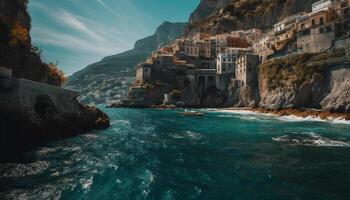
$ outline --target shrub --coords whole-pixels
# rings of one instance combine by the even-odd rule
[[[29,47],[30,45],[29,35],[29,31],[25,28],[17,21],[13,25],[10,32],[10,37],[9,46],[16,47]]]
[[[48,71],[49,79],[51,79],[51,84],[59,86],[61,86],[65,83],[66,79],[67,79],[62,71],[58,69],[57,64],[49,63],[48,66]]]

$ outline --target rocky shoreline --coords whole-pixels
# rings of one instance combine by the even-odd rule
[[[47,107],[42,115],[32,114],[18,110],[12,110],[1,107],[0,112],[0,161],[19,160],[25,152],[32,148],[42,145],[53,140],[57,140],[86,133],[93,130],[101,130],[109,127],[110,123],[108,116],[97,108],[93,106],[83,105],[75,101],[72,106],[74,109],[70,110],[60,111],[53,108]]]

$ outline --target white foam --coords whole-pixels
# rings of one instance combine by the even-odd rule
[[[50,163],[45,161],[39,161],[37,162],[25,164],[16,164],[12,163],[4,164],[0,169],[0,177],[10,178],[11,177],[22,177],[34,175],[38,174],[42,172],[47,169],[48,169]]]
[[[262,113],[250,110],[242,110],[236,109],[238,110],[230,109],[207,109],[207,111],[214,112],[226,113],[230,113],[242,115],[253,115],[270,117],[274,117],[279,120],[289,122],[298,122],[307,121],[320,122],[324,122],[338,124],[343,124],[350,125],[350,120],[346,120],[343,118],[338,118],[330,117],[326,119],[322,119],[319,117],[315,116],[301,117],[293,115],[279,116],[275,114],[269,113]],[[246,119],[254,119],[252,118],[243,118]]]
[[[90,177],[90,178],[86,180],[82,180],[82,187],[84,190],[88,190],[91,186],[93,183],[93,176]]]
[[[344,141],[327,138],[312,132],[308,134],[298,135],[293,134],[280,136],[281,137],[272,138],[273,141],[286,144],[293,145],[311,146],[326,147],[350,147],[350,141]]]
[[[52,148],[44,147],[42,148],[36,152],[38,156],[46,156],[48,154],[56,152],[56,149]]]

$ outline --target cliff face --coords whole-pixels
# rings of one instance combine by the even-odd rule
[[[174,23],[166,22],[157,28],[156,32],[151,36],[147,37],[136,42],[133,49],[122,53],[121,54],[109,56],[104,58],[99,62],[90,65],[69,77],[67,87],[82,89],[82,101],[87,102],[92,102],[103,103],[109,100],[118,99],[125,97],[127,93],[128,88],[134,79],[135,67],[138,63],[142,62],[154,51],[162,45],[170,42],[180,37],[183,33],[186,23]]]
[[[250,106],[271,109],[300,108],[317,108],[325,111],[350,113],[350,75],[349,60],[343,48],[332,52],[328,52],[316,54],[308,54],[296,55],[270,61],[259,66],[258,82],[255,90],[249,92],[249,88],[243,87],[235,87],[234,83],[231,84],[230,95],[231,102],[228,103],[235,106]]]
[[[189,21],[189,23],[194,23],[200,21],[204,19],[210,15],[214,13],[214,11],[230,2],[235,1],[233,0],[201,0],[199,5],[195,10],[190,16]]]
[[[45,83],[47,82],[48,74],[48,66],[42,62],[39,55],[35,52],[35,48],[32,47],[30,35],[31,21],[30,17],[27,11],[27,0],[0,0],[0,66],[12,69],[14,77],[27,79]]]
[[[186,34],[200,31],[213,34],[227,32],[239,29],[245,29],[254,28],[265,29],[270,28],[277,22],[285,17],[299,12],[308,11],[311,9],[311,4],[319,0],[306,0],[302,1],[298,0],[252,0],[239,4],[237,0],[225,1],[216,1],[202,0],[200,5],[190,18],[190,23],[186,29]],[[208,17],[204,19],[203,17]]]

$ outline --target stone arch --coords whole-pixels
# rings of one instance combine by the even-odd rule
[[[55,104],[51,98],[47,95],[46,95],[41,94],[37,96],[34,101],[34,108],[35,112],[39,115],[41,119],[46,119],[56,113],[56,108]]]
[[[207,88],[210,88],[215,86],[216,85],[215,82],[215,77],[213,76],[208,76],[207,81]]]
[[[204,76],[199,76],[198,79],[198,87],[201,87],[199,88],[204,87],[205,87],[206,83],[206,80]]]

